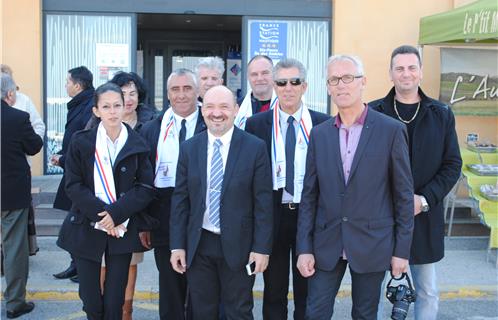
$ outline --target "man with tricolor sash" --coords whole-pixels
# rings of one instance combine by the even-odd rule
[[[180,144],[194,135],[206,129],[197,101],[199,88],[196,76],[193,72],[187,69],[177,69],[171,73],[167,81],[167,89],[170,106],[161,116],[145,124],[141,132],[151,148],[150,160],[154,171],[154,184],[158,191],[156,198],[149,207],[149,214],[160,221],[159,227],[152,231],[140,233],[143,245],[149,248],[154,247],[155,262],[159,272],[159,307],[160,319],[185,319],[186,276],[174,272],[169,262],[170,258],[169,241],[169,228],[171,196],[175,187],[176,169]]]
[[[265,55],[255,55],[249,62],[247,66],[247,76],[251,89],[247,92],[246,96],[238,101],[239,107],[239,111],[235,120],[235,125],[244,130],[247,119],[254,114],[270,110],[274,107],[277,101],[277,96],[273,89],[273,63],[272,59]]]
[[[295,243],[297,226],[297,214],[301,197],[310,130],[319,123],[329,119],[328,115],[310,110],[303,102],[303,96],[307,89],[306,76],[306,71],[302,63],[294,59],[284,59],[277,63],[273,71],[274,89],[278,99],[273,109],[254,115],[247,120],[246,130],[262,139],[266,142],[272,168],[274,217],[274,242],[268,268],[264,274],[265,290],[264,288],[263,319],[287,319],[287,299],[289,283],[289,269],[291,259],[292,263],[294,303],[294,319],[304,319],[307,291],[307,282],[299,273],[296,267]]]

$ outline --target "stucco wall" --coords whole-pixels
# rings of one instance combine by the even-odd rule
[[[41,0],[2,0],[0,12],[0,29],[2,38],[0,42],[1,62],[10,66],[13,70],[13,75],[15,80],[21,91],[29,96],[33,101],[42,117],[43,117],[42,94],[42,29],[42,21]],[[32,159],[32,171],[33,175],[39,175],[43,173],[42,168],[42,151]]]

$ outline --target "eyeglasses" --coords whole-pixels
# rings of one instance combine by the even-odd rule
[[[282,87],[286,86],[288,82],[293,86],[297,86],[302,84],[304,81],[304,79],[296,78],[292,78],[288,79],[278,79],[274,81],[274,82],[277,86]]]
[[[355,76],[350,74],[346,74],[341,77],[332,77],[328,79],[327,80],[327,84],[333,86],[335,86],[339,84],[339,80],[342,80],[343,83],[346,84],[350,83],[354,81],[354,79],[361,78],[364,76],[362,75]]]

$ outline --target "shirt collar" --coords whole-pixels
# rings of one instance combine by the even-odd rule
[[[362,113],[358,119],[357,118],[353,125],[355,124],[363,126],[367,115],[368,109],[368,107],[365,103],[364,105],[365,107]],[[335,119],[334,127],[335,125],[338,129],[339,128],[342,126],[342,122],[340,116],[340,114],[338,113]]]
[[[187,123],[189,123],[195,119],[197,119],[198,112],[199,112],[197,107],[196,110],[192,113],[186,117],[185,118],[177,114],[173,111],[173,114],[175,118],[175,122],[177,123],[181,123],[182,120],[185,119]]]
[[[301,103],[298,109],[294,114],[290,115],[289,114],[285,112],[279,107],[278,111],[279,111],[280,118],[282,122],[282,123],[286,123],[289,116],[293,116],[295,121],[298,123],[300,122],[302,114],[302,103]]]
[[[209,132],[209,130],[207,130],[208,136],[208,140],[209,146],[212,146],[215,140],[217,139],[221,140],[223,146],[229,146],[233,135],[234,129],[233,125],[228,132],[227,130],[227,132],[224,135],[220,137],[216,137]]]

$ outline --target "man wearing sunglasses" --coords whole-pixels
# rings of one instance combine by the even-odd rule
[[[369,104],[372,109],[383,113],[403,123],[408,130],[412,172],[414,183],[414,197],[415,209],[413,213],[415,217],[414,233],[410,257],[410,269],[417,293],[417,299],[415,303],[415,319],[425,319],[429,320],[437,318],[439,300],[436,277],[436,262],[442,259],[444,255],[444,237],[445,233],[443,207],[443,200],[460,177],[462,163],[458,145],[454,116],[450,108],[443,103],[426,96],[419,86],[422,79],[422,66],[419,51],[414,47],[405,45],[397,48],[392,53],[389,75],[394,86],[386,96]]]
[[[268,267],[264,274],[264,281],[263,318],[271,320],[276,319],[287,319],[287,298],[289,286],[289,264],[292,259],[293,288],[294,300],[294,319],[304,319],[307,293],[307,280],[301,276],[296,267],[296,244],[297,216],[300,200],[309,140],[309,133],[314,126],[330,118],[328,115],[311,110],[302,102],[302,98],[307,89],[306,76],[306,71],[302,63],[294,59],[284,59],[276,64],[273,71],[273,85],[278,101],[272,110],[254,115],[247,120],[246,130],[262,139],[266,142],[272,166],[274,218],[274,243]]]
[[[273,62],[271,58],[265,55],[255,55],[249,62],[247,66],[247,76],[251,89],[247,93],[245,97],[238,102],[240,108],[235,121],[235,125],[244,130],[247,119],[254,114],[272,109],[276,103],[277,97],[273,89]]]
[[[306,309],[306,319],[330,319],[333,314],[334,302],[347,266],[350,270],[353,305],[351,315],[353,319],[376,319],[381,287],[385,272],[391,267],[395,277],[407,271],[413,227],[413,189],[408,150],[406,128],[400,123],[375,111],[369,109],[361,98],[366,82],[361,61],[354,56],[338,55],[330,57],[327,70],[327,89],[339,112],[337,116],[313,128],[308,152],[302,197],[299,212],[297,238],[298,268],[302,275],[308,279],[308,297]]]

